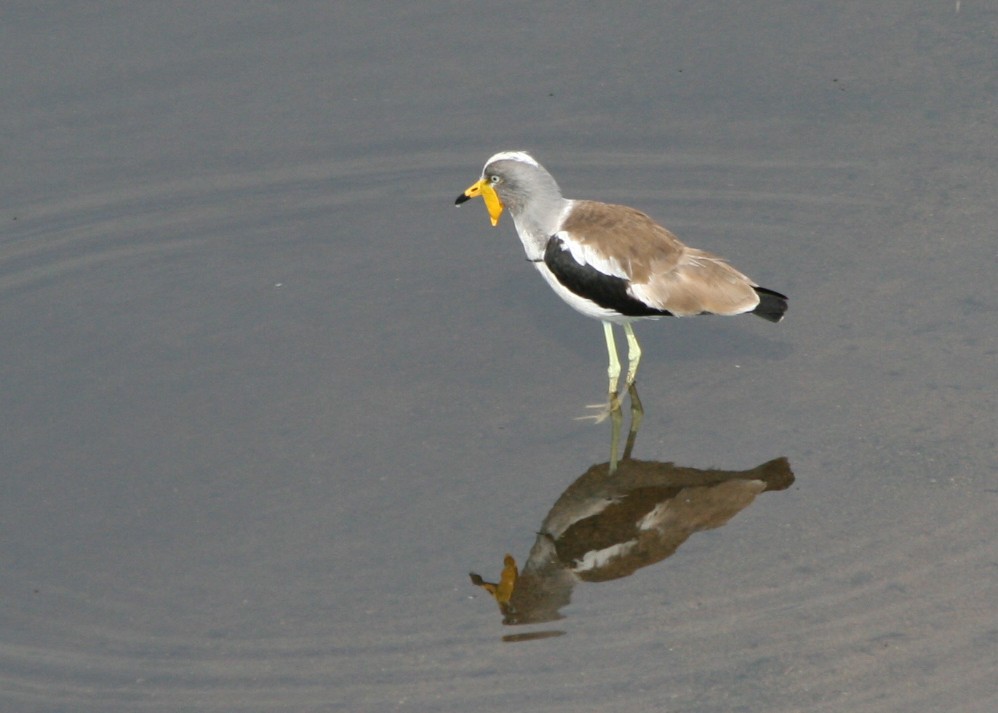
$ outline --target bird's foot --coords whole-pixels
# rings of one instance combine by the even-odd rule
[[[621,412],[621,401],[616,393],[611,393],[607,402],[587,405],[586,408],[596,411],[595,413],[577,417],[573,420],[581,421],[586,420],[590,420],[596,425],[608,419],[612,414]]]

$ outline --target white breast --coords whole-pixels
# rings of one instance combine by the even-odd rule
[[[626,316],[600,306],[591,300],[584,298],[569,290],[560,283],[544,262],[534,262],[533,264],[554,292],[564,301],[575,310],[588,317],[618,324],[629,323],[641,319],[658,319],[658,316],[644,317],[632,317]]]

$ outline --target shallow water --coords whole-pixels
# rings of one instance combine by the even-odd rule
[[[996,701],[996,501],[995,126],[997,12],[975,2],[918,8],[895,2],[826,8],[642,4],[607,13],[574,5],[428,5],[390,12],[361,6],[184,5],[11,11],[2,29],[5,152],[0,241],[2,431],[0,702],[6,711],[405,710],[993,711]],[[792,297],[785,322],[712,318],[641,323],[643,419],[633,458],[695,470],[745,471],[786,456],[796,480],[784,490],[761,494],[721,526],[693,531],[672,555],[605,582],[576,582],[554,621],[506,626],[494,599],[467,579],[471,570],[496,583],[506,552],[522,566],[566,489],[611,456],[611,426],[575,420],[605,387],[602,330],[563,307],[527,264],[507,219],[493,230],[481,205],[451,206],[496,149],[530,148],[570,195],[630,203],[660,219],[688,243],[721,253],[756,280]]]

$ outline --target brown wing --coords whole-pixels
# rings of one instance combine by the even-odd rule
[[[672,233],[656,223],[648,215],[630,207],[590,201],[576,201],[562,226],[563,230],[575,240],[609,261],[616,261],[631,282],[645,282],[653,277],[653,270],[667,271],[678,263],[684,246]]]
[[[733,315],[751,311],[759,304],[759,298],[750,279],[732,267],[722,259],[705,251],[685,247],[677,264],[667,271],[656,271],[649,281],[643,284],[631,283],[630,291],[634,297],[661,309],[665,309],[677,316],[690,316],[705,313],[723,315]]]
[[[561,229],[592,251],[619,265],[628,277],[632,296],[658,309],[665,310],[677,316],[689,316],[706,313],[729,315],[751,311],[760,303],[753,282],[719,257],[704,251],[687,247],[670,232],[643,213],[630,207],[589,201],[577,201]]]

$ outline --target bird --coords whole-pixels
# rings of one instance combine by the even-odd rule
[[[612,325],[622,326],[628,345],[628,368],[624,382],[627,389],[634,384],[642,352],[632,326],[634,321],[674,316],[754,314],[773,323],[781,321],[788,307],[788,296],[760,286],[716,255],[686,245],[643,212],[629,206],[565,198],[553,176],[527,151],[501,151],[488,158],[479,179],[456,198],[455,206],[481,195],[494,228],[504,210],[508,209],[527,258],[559,297],[581,314],[602,321],[607,350],[610,405],[616,404],[620,367]]]

